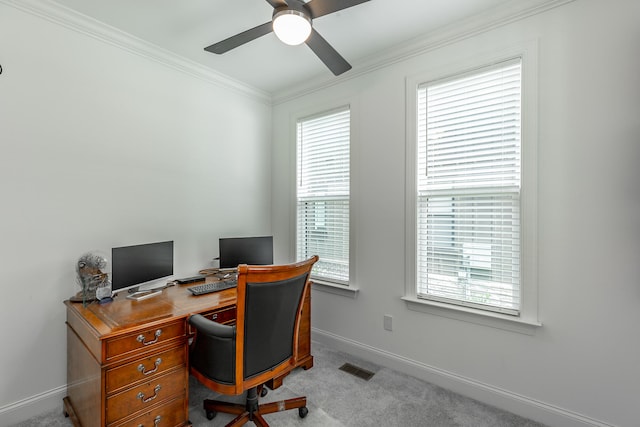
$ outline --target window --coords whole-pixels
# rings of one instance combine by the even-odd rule
[[[522,61],[518,58],[453,77],[418,84],[416,98],[417,117],[416,146],[415,242],[416,246],[415,262],[416,298],[516,316],[520,316],[522,299],[521,156],[521,123]]]
[[[350,192],[350,109],[346,107],[316,116],[299,120],[297,124],[297,189],[296,256],[299,261],[317,254],[320,258],[311,273],[314,278],[337,284],[347,285],[349,281],[349,226]]]

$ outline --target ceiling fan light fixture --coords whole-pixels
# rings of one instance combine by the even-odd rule
[[[276,13],[273,17],[273,30],[277,37],[284,43],[290,45],[298,45],[304,43],[308,38],[311,32],[311,19],[304,13],[296,10],[286,9]]]

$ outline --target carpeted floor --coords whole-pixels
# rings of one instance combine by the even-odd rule
[[[283,386],[276,390],[270,391],[263,401],[279,400],[303,395],[307,396],[308,416],[303,419],[299,418],[297,410],[288,411],[266,415],[265,419],[274,427],[302,426],[307,427],[354,427],[380,425],[388,426],[445,427],[545,427],[540,424],[483,404],[406,375],[366,362],[313,342],[314,367],[308,371],[296,370],[285,379]],[[212,427],[223,426],[232,419],[232,415],[218,414],[211,422],[206,419],[201,402],[206,398],[211,398],[215,395],[192,378],[190,384],[190,419],[194,427]],[[69,427],[71,423],[59,409],[19,423],[16,427],[46,426],[51,427]],[[371,379],[367,381],[339,370],[344,363],[350,363],[375,373]]]

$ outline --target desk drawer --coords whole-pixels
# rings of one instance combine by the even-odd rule
[[[106,374],[106,393],[110,394],[130,385],[156,376],[180,366],[186,366],[185,346],[180,346],[172,349],[143,358],[107,371]]]
[[[186,368],[180,368],[173,371],[136,386],[107,398],[106,407],[106,420],[107,424],[117,421],[124,417],[145,409],[154,407],[154,405],[164,402],[177,396],[186,394],[187,386],[186,381],[187,377],[186,372]]]
[[[231,324],[235,323],[236,317],[236,305],[228,307],[218,310],[200,313],[205,317],[210,320],[223,324]],[[191,337],[195,333],[195,329],[190,325],[188,325],[188,332]]]
[[[133,352],[137,352],[156,347],[171,340],[185,336],[185,322],[181,320],[176,322],[160,325],[156,327],[143,329],[131,334],[107,340],[106,345],[106,360],[108,361],[113,359],[127,356]]]
[[[222,323],[222,324],[230,322],[235,321],[236,317],[236,306],[232,306],[222,309],[209,312],[201,314],[205,317],[218,323]]]
[[[108,427],[122,427],[126,426],[137,427],[172,427],[185,425],[188,419],[188,413],[185,407],[185,397],[184,395],[161,406],[156,407],[132,420],[109,425]]]

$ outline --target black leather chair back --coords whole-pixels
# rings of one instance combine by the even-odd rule
[[[271,369],[291,357],[293,353],[296,314],[301,306],[301,300],[308,273],[303,275],[285,280],[273,282],[247,283],[246,288],[246,294],[244,342],[244,375],[246,379]]]

